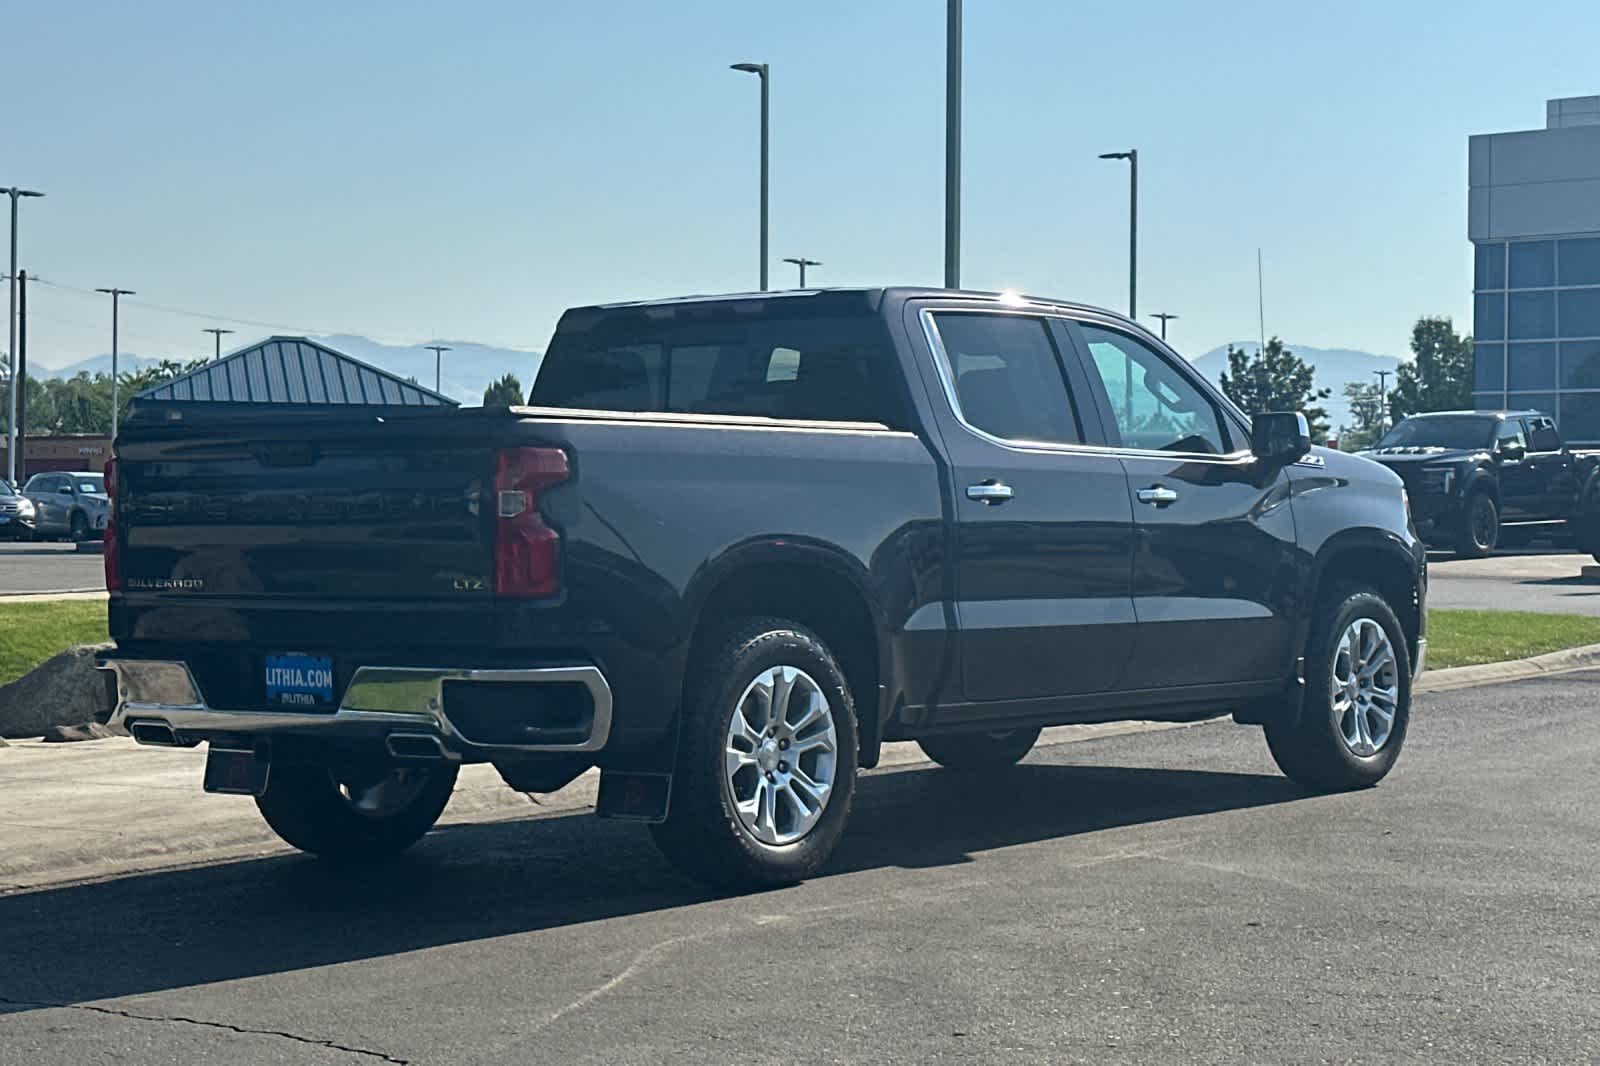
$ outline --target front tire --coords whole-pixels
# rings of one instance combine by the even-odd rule
[[[965,733],[933,736],[917,740],[918,745],[927,756],[935,762],[949,769],[966,770],[994,769],[1015,764],[1029,752],[1037,741],[1042,730],[1036,727],[997,731]]]
[[[391,856],[414,844],[435,824],[450,798],[459,771],[455,763],[414,767],[375,766],[370,768],[336,770],[313,764],[273,764],[265,793],[256,800],[260,813],[278,836],[297,849],[337,862],[366,861]]]
[[[1476,491],[1469,495],[1464,504],[1456,537],[1456,551],[1459,556],[1467,558],[1482,558],[1492,553],[1497,545],[1500,533],[1500,516],[1495,502],[1486,492]]]
[[[70,518],[68,534],[68,539],[75,544],[85,541],[88,536],[88,522],[86,516],[80,512],[74,512]]]
[[[1392,769],[1406,737],[1411,696],[1410,663],[1404,633],[1389,604],[1375,591],[1362,585],[1343,585],[1319,602],[1317,621],[1308,640],[1305,696],[1298,720],[1268,723],[1265,732],[1270,751],[1284,774],[1301,785],[1319,791],[1341,791],[1374,786]]]
[[[734,623],[691,665],[681,716],[678,757],[669,816],[650,829],[658,846],[676,867],[698,880],[718,888],[751,889],[790,884],[814,875],[830,856],[845,827],[853,799],[857,768],[857,726],[852,697],[845,676],[829,649],[814,633],[792,622],[767,617]]]

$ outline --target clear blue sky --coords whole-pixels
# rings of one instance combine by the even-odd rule
[[[139,289],[124,311],[124,349],[190,358],[210,350],[201,327],[240,319],[409,342],[441,337],[542,349],[562,308],[587,302],[755,287],[757,84],[726,64],[764,60],[773,66],[772,278],[790,284],[786,254],[822,259],[814,284],[934,283],[941,279],[944,4],[939,0],[738,0],[227,4],[154,0],[149,3],[11,4],[0,13],[7,62],[0,183],[34,185],[50,198],[23,203],[23,266],[60,285]],[[1126,167],[1094,156],[1135,145],[1141,150],[1141,310],[1178,312],[1171,336],[1189,354],[1256,333],[1256,246],[1265,249],[1267,329],[1301,343],[1402,354],[1415,316],[1442,312],[1467,325],[1470,255],[1464,232],[1467,134],[1542,126],[1546,97],[1600,93],[1600,9],[1590,0],[1551,0],[1525,10],[1499,3],[1093,3],[1064,0],[966,0],[964,282],[1126,306]],[[106,298],[36,287],[31,349],[40,363],[60,365],[109,348]],[[144,305],[214,313],[207,321]],[[268,331],[240,324],[239,341]]]

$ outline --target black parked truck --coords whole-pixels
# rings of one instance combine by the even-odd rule
[[[1395,424],[1365,455],[1394,470],[1405,482],[1419,534],[1432,545],[1451,548],[1465,557],[1483,557],[1503,543],[1513,547],[1539,532],[1565,536],[1586,552],[1600,553],[1600,452],[1574,450],[1564,442],[1552,417],[1535,410],[1515,411],[1450,411],[1410,416]]]
[[[322,409],[140,403],[123,427],[111,478],[116,513],[105,550],[118,698],[109,720],[146,745],[209,745],[206,788],[253,794],[266,821],[291,845],[336,860],[401,850],[424,834],[446,806],[460,763],[491,762],[514,789],[548,792],[599,766],[599,814],[645,821],[673,861],[711,883],[749,886],[793,881],[817,871],[845,830],[859,769],[876,765],[884,741],[915,740],[934,761],[963,772],[995,771],[1025,756],[1045,725],[1127,719],[1192,720],[1224,713],[1261,727],[1281,769],[1315,790],[1372,786],[1391,769],[1407,732],[1412,678],[1424,660],[1426,570],[1398,477],[1374,462],[1312,447],[1301,415],[1244,416],[1159,340],[1123,317],[1075,304],[946,290],[867,289],[700,298],[579,308],[562,316],[526,407]]]

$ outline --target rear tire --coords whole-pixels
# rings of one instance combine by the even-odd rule
[[[1040,728],[1023,728],[1009,730],[941,735],[918,739],[917,744],[929,758],[946,768],[962,770],[994,769],[1017,763],[1033,748],[1041,732]]]
[[[1486,492],[1474,491],[1468,497],[1464,504],[1456,533],[1456,554],[1465,558],[1482,558],[1492,553],[1498,542],[1500,528],[1499,511],[1494,501]]]
[[[438,820],[450,798],[459,770],[455,763],[417,767],[380,766],[363,773],[332,770],[324,766],[305,764],[272,765],[265,794],[256,799],[259,812],[277,835],[295,848],[335,862],[358,862],[386,857],[400,852],[421,838]]]
[[[1317,618],[1307,645],[1305,698],[1297,720],[1268,723],[1265,732],[1270,751],[1282,772],[1297,783],[1316,791],[1341,791],[1374,786],[1391,770],[1401,751],[1408,727],[1411,696],[1410,663],[1404,633],[1388,603],[1375,591],[1359,584],[1345,584],[1318,601]]]
[[[79,543],[85,541],[88,536],[88,522],[83,512],[75,512],[70,516],[68,538],[72,543]]]
[[[759,618],[732,623],[691,665],[681,715],[678,754],[668,818],[650,828],[657,845],[676,867],[699,881],[718,888],[755,889],[794,883],[815,874],[829,858],[845,827],[853,799],[857,768],[857,728],[852,696],[841,668],[825,644],[806,628],[781,619]]]

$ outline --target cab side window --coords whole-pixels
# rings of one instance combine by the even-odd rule
[[[1526,450],[1527,445],[1520,419],[1508,419],[1502,423],[1497,431],[1496,442],[1496,448],[1503,448],[1508,445],[1514,445],[1519,446]]]
[[[995,437],[1007,440],[1078,444],[1084,440],[1058,355],[1043,319],[1019,315],[948,312],[933,316],[959,402],[959,412],[967,424]]]
[[[1536,452],[1550,452],[1559,451],[1561,447],[1561,440],[1552,420],[1548,418],[1529,419],[1529,430],[1530,450]]]
[[[1158,353],[1132,337],[1086,323],[1082,327],[1091,357],[1089,370],[1100,375],[1122,446],[1136,449],[1225,455],[1230,449],[1230,439],[1214,401]]]

